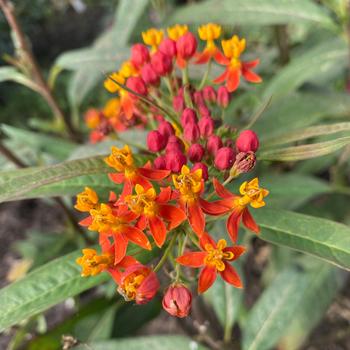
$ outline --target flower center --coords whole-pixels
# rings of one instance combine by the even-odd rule
[[[139,288],[146,276],[143,274],[135,273],[131,274],[125,278],[123,282],[118,289],[118,292],[124,297],[126,301],[135,300],[137,293],[137,289]]]
[[[204,260],[205,264],[209,266],[214,267],[219,271],[224,271],[225,267],[224,261],[222,260],[232,260],[234,256],[233,252],[227,251],[223,251],[225,247],[226,249],[227,244],[225,240],[221,239],[218,243],[216,248],[211,245],[212,244],[207,244],[205,245],[205,249],[208,253]]]
[[[107,254],[97,255],[96,250],[92,249],[83,249],[83,256],[77,259],[77,263],[82,266],[82,276],[86,277],[87,276],[94,276],[98,274],[109,267],[113,264],[113,257],[111,254]]]

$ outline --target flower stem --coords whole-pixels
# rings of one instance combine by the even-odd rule
[[[198,90],[201,90],[204,86],[208,78],[211,68],[211,60],[209,60],[207,66],[207,68],[200,83],[198,87]]]
[[[169,244],[165,250],[163,255],[159,262],[158,263],[153,270],[155,272],[159,271],[162,266],[163,266],[167,259],[176,241],[177,235],[178,237],[178,232],[175,232]]]

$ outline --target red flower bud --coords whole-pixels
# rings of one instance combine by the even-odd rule
[[[138,43],[140,44],[136,44],[131,47],[131,61],[135,67],[140,68],[146,63],[149,61],[150,57],[148,49],[145,45]]]
[[[188,124],[190,123],[195,124],[199,121],[198,120],[196,113],[193,109],[189,108],[185,108],[183,112],[182,113],[180,121],[181,121],[181,125],[184,127]]]
[[[153,130],[149,132],[147,136],[147,143],[148,149],[152,152],[158,152],[162,150],[165,146],[165,138],[159,131]]]
[[[212,135],[214,130],[214,121],[211,117],[207,116],[202,118],[201,118],[198,124],[200,131],[201,136],[204,137],[208,137]]]
[[[193,163],[200,162],[202,159],[204,155],[205,151],[203,146],[199,144],[192,144],[188,151],[188,156],[191,162]]]
[[[200,162],[201,163],[195,163],[191,170],[193,172],[198,169],[202,169],[202,177],[204,181],[207,181],[208,179],[208,167],[204,164]]]
[[[216,135],[211,135],[208,139],[208,141],[206,147],[208,152],[213,156],[215,156],[218,151],[223,145],[222,141],[220,137]]]
[[[199,91],[195,91],[193,94],[194,103],[198,106],[202,105],[204,104],[205,106],[205,104],[203,96],[201,92]]]
[[[183,131],[184,138],[185,140],[190,142],[193,143],[197,141],[200,137],[200,131],[198,125],[194,123],[187,123],[184,128],[184,133]]]
[[[135,300],[137,304],[144,304],[148,302],[155,296],[160,285],[156,275],[150,268],[141,264],[137,264],[129,266],[125,270],[121,276],[120,283],[118,288],[118,292],[128,301]]]
[[[170,315],[175,316],[181,318],[188,316],[191,308],[192,300],[192,294],[188,288],[181,284],[176,284],[178,285],[170,286],[167,290],[163,298],[162,305],[165,311],[167,311]]]
[[[142,67],[141,72],[141,76],[145,83],[147,84],[154,85],[158,85],[160,81],[159,75],[155,71],[150,63],[147,63]]]
[[[225,108],[227,107],[230,101],[230,94],[226,87],[224,86],[220,86],[217,93],[217,103],[219,107]]]
[[[210,116],[210,111],[204,103],[198,106],[199,112],[201,116],[202,117],[206,117]]]
[[[170,122],[164,120],[159,123],[158,130],[164,137],[167,143],[170,136],[175,134],[175,131],[173,127]]]
[[[166,169],[176,173],[180,172],[183,165],[185,165],[187,162],[186,156],[181,152],[179,151],[171,151],[166,153]]]
[[[158,48],[158,50],[162,52],[172,58],[175,56],[176,56],[177,51],[176,50],[176,42],[173,40],[169,38],[165,38],[160,44]]]
[[[184,97],[180,94],[176,96],[174,96],[173,101],[173,107],[176,112],[181,112],[183,111],[185,107],[185,104]]]
[[[172,71],[172,61],[171,57],[163,53],[164,52],[157,51],[156,53],[152,55],[151,60],[151,62],[152,66],[156,73],[157,73],[161,76],[164,76],[168,74]]]
[[[160,156],[156,158],[153,163],[153,167],[156,169],[158,169],[165,170],[166,168],[166,157],[164,156]]]
[[[236,141],[236,146],[239,152],[248,152],[250,151],[255,152],[258,150],[259,146],[259,140],[257,135],[254,131],[250,130],[245,130],[240,133]]]
[[[177,54],[180,58],[184,60],[188,60],[192,57],[193,57],[196,51],[197,47],[197,41],[195,37],[191,32],[188,32],[182,36],[177,40],[176,44]]]
[[[216,99],[216,93],[215,89],[211,86],[205,86],[202,91],[202,94],[205,101],[211,103],[215,103]]]
[[[126,86],[133,91],[141,95],[147,95],[147,88],[145,84],[145,83],[141,77],[129,77],[127,81]],[[136,96],[131,93],[130,92],[130,96],[136,98],[138,97]]]
[[[214,162],[215,167],[220,170],[225,170],[231,168],[235,159],[235,154],[232,148],[226,147],[221,147],[216,154]]]
[[[230,176],[235,177],[242,173],[246,173],[250,171],[255,167],[256,161],[256,157],[254,152],[241,152],[236,155],[236,157],[235,161],[233,165],[233,166],[230,171]]]

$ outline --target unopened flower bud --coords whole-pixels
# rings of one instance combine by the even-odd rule
[[[134,92],[135,92],[141,95],[147,95],[147,88],[145,84],[145,83],[141,77],[129,77],[127,81],[126,86]],[[131,96],[135,98],[137,98],[138,97],[131,93],[130,94]]]
[[[255,152],[258,150],[259,146],[259,140],[257,135],[254,131],[250,130],[245,130],[240,133],[236,141],[236,146],[238,151],[241,152],[248,152],[250,151]]]
[[[136,44],[131,47],[131,61],[134,65],[135,67],[140,68],[146,63],[149,61],[150,57],[148,49],[145,45],[138,43],[140,44]]]
[[[202,169],[202,177],[204,181],[207,181],[209,176],[208,171],[208,167],[204,164],[200,162],[199,163],[195,163],[191,170],[193,172],[197,170],[198,169]]]
[[[152,152],[158,152],[162,150],[164,148],[165,144],[165,138],[159,131],[153,130],[149,132],[147,136],[147,145],[148,149]]]
[[[149,63],[147,63],[142,67],[141,72],[141,76],[145,83],[147,84],[154,85],[158,85],[160,81],[160,77],[159,76],[153,68],[151,64]]]
[[[166,168],[166,157],[164,156],[160,156],[156,158],[153,163],[153,167],[156,169],[158,169],[165,170]]]
[[[167,55],[160,51],[157,51],[156,53],[152,55],[151,60],[151,64],[155,72],[161,76],[165,76],[169,74],[172,70],[172,61],[171,57]]]
[[[242,173],[246,173],[250,171],[255,167],[256,161],[256,157],[254,152],[241,152],[236,155],[236,157],[235,161],[230,171],[230,176],[232,177],[236,177]]]
[[[203,96],[201,92],[199,91],[195,91],[193,94],[194,103],[198,106],[205,104]]]
[[[180,37],[176,42],[177,55],[182,59],[184,60],[188,60],[192,57],[193,57],[196,51],[197,47],[197,41],[195,37],[191,32],[187,32],[187,33]]]
[[[192,144],[188,151],[188,156],[191,162],[193,163],[200,162],[202,159],[204,155],[205,151],[203,146],[199,144]]]
[[[230,94],[226,87],[225,86],[221,86],[218,88],[217,95],[217,102],[218,106],[226,109],[230,101]]]
[[[175,56],[176,56],[177,51],[176,50],[176,42],[173,40],[169,38],[165,38],[160,44],[158,48],[158,50],[162,52],[172,58]]]
[[[212,135],[214,130],[214,121],[211,117],[207,116],[202,118],[201,118],[198,124],[200,131],[201,136],[204,137],[208,137]]]
[[[191,309],[192,299],[192,295],[189,289],[182,284],[178,284],[170,287],[166,291],[162,301],[162,305],[165,311],[167,311],[170,315],[175,316],[181,318],[188,316]]]
[[[173,127],[170,122],[164,120],[159,123],[158,130],[164,137],[167,143],[170,136],[175,134],[175,131]]]
[[[176,173],[180,172],[183,165],[185,165],[187,162],[186,156],[181,152],[179,151],[171,151],[168,153],[167,151],[166,156],[166,169]]]
[[[183,112],[182,113],[180,121],[181,121],[181,125],[184,127],[188,124],[190,123],[195,124],[199,121],[198,120],[196,113],[193,109],[189,108],[185,108]]]
[[[235,154],[232,148],[226,147],[221,147],[216,154],[214,162],[215,167],[220,170],[225,170],[231,168],[235,159]]]
[[[184,148],[184,146],[183,142],[179,138],[174,135],[170,135],[172,136],[169,136],[168,142],[166,146],[166,153],[169,153],[173,151],[182,152],[183,152]]]
[[[208,141],[206,147],[208,152],[213,156],[215,156],[218,151],[223,145],[222,141],[220,137],[216,135],[211,135],[208,139]]]
[[[187,123],[184,128],[184,133],[183,131],[184,138],[185,140],[190,142],[193,143],[197,141],[200,137],[200,131],[198,125],[194,123]]]
[[[211,86],[205,86],[202,91],[202,94],[205,101],[209,103],[215,103],[216,99],[216,93],[215,89]]]
[[[185,107],[185,103],[184,98],[182,94],[178,94],[180,95],[174,96],[173,101],[173,107],[176,112],[181,112],[183,111]]]

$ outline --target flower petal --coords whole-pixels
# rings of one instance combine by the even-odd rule
[[[196,60],[193,62],[196,64],[202,64],[206,63],[210,60],[211,56],[211,54],[209,50],[205,50],[197,55],[196,56]]]
[[[250,213],[247,207],[243,210],[243,214],[242,219],[244,225],[250,230],[258,234],[260,232],[260,228],[259,227]]]
[[[242,216],[242,209],[240,208],[235,208],[229,217],[227,221],[226,225],[229,235],[231,239],[234,243],[237,241],[238,232],[239,228],[239,224]]]
[[[195,233],[199,236],[201,236],[204,231],[205,225],[205,219],[204,214],[198,203],[196,203],[188,207],[188,219],[191,226]]]
[[[226,206],[222,205],[222,201],[218,200],[218,201],[209,202],[201,198],[199,200],[201,208],[203,209],[204,213],[214,216],[217,216],[222,215],[226,213],[231,209]]]
[[[232,261],[237,260],[241,255],[245,253],[246,249],[244,246],[237,245],[237,246],[223,248],[223,252],[232,252],[233,254],[233,258],[229,260],[227,259],[225,260]]]
[[[240,277],[236,271],[229,263],[225,262],[224,261],[225,267],[225,269],[224,270],[220,272],[221,277],[228,283],[236,287],[237,288],[242,288],[243,286],[242,282],[240,278]]]
[[[111,181],[116,183],[119,184],[123,183],[125,179],[125,177],[124,173],[109,173],[108,175]]]
[[[123,233],[129,240],[143,248],[149,250],[151,250],[151,245],[147,237],[142,231],[135,227],[131,226],[128,226],[124,228]]]
[[[223,73],[213,80],[214,83],[217,84],[224,82],[227,78],[228,74],[228,70],[225,70]]]
[[[182,265],[194,268],[198,268],[203,266],[204,264],[204,260],[207,254],[206,252],[188,252],[181,256],[176,259],[177,262]]]
[[[240,81],[240,70],[238,69],[231,69],[228,74],[227,77],[227,81],[226,86],[229,92],[233,92],[234,91],[238,88]]]
[[[230,63],[229,59],[225,57],[223,53],[219,50],[217,50],[214,56],[215,61],[219,64],[224,65],[228,65]]]
[[[168,175],[169,177],[170,171],[168,170],[150,169],[142,167],[138,169],[138,170],[141,175],[149,179],[157,181],[165,179]]]
[[[234,197],[234,194],[233,194],[228,190],[215,178],[213,180],[213,184],[215,191],[218,195],[218,196],[222,198],[226,198],[228,199]]]
[[[156,199],[157,203],[166,203],[170,201],[171,200],[172,192],[171,188],[169,185],[168,187],[164,187],[160,188],[160,192]]]
[[[93,220],[92,216],[89,216],[85,218],[79,222],[79,225],[86,227],[91,225],[93,221]]]
[[[244,62],[242,64],[245,70],[246,69],[252,69],[256,67],[260,62],[260,59],[255,59],[255,60]]]
[[[118,233],[120,234],[114,234],[114,238],[115,254],[115,264],[117,264],[125,257],[128,243],[128,241],[124,234],[122,233]]]
[[[206,232],[204,232],[201,237],[200,240],[200,244],[203,250],[205,250],[205,246],[208,244],[212,245],[215,249],[217,247],[216,243],[212,237]]]
[[[151,233],[155,241],[156,245],[160,248],[162,247],[166,238],[166,234],[167,232],[166,227],[162,220],[159,217],[155,216],[151,218],[149,218],[149,225]]]
[[[199,277],[198,286],[198,293],[203,293],[212,286],[215,281],[217,274],[216,268],[207,266],[203,268],[203,269],[200,273]]]
[[[257,74],[255,73],[251,70],[249,69],[245,69],[243,66],[242,73],[242,74],[247,81],[254,83],[258,83],[262,82],[262,78]]]
[[[169,222],[168,229],[169,231],[175,228],[181,224],[186,218],[186,216],[185,212],[181,209],[172,205],[162,204],[163,205],[159,205],[159,215],[167,221]]]

